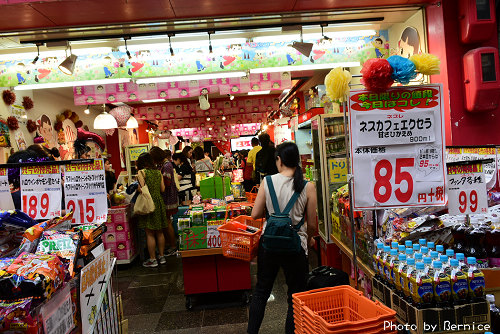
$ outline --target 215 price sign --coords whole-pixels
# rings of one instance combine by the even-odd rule
[[[94,162],[85,164],[66,165],[65,176],[65,198],[66,210],[74,211],[72,223],[81,224],[100,224],[106,221],[107,215],[107,199],[105,179],[102,160],[94,160]]]
[[[29,215],[32,219],[48,219],[60,216],[61,212],[61,175],[59,166],[49,166],[29,166],[21,168],[21,205],[22,211]]]
[[[418,206],[441,206],[446,204],[445,182],[446,174],[443,160],[444,152],[444,132],[442,102],[442,86],[433,84],[407,87],[396,87],[377,93],[366,90],[351,91],[349,103],[349,123],[351,136],[350,151],[352,162],[354,208],[358,210]]]
[[[447,188],[448,198],[448,204],[449,214],[454,215],[469,214],[484,213],[488,212],[487,194],[484,170],[482,163],[472,163],[464,165],[452,165],[447,167],[448,189]]]

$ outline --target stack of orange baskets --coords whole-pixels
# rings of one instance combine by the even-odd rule
[[[254,186],[251,190],[250,192],[246,192],[245,194],[247,199],[247,202],[252,203],[254,203],[257,196],[258,191],[258,187],[256,186]]]
[[[293,305],[294,311],[295,333],[300,334],[337,334],[360,333],[367,334],[398,333],[389,324],[397,325],[396,316],[396,312],[377,301],[372,301],[363,296],[362,292],[356,290],[349,286],[339,286],[337,287],[329,287],[293,294]]]
[[[223,225],[217,228],[220,234],[222,251],[224,256],[247,261],[251,261],[257,254],[259,241],[262,230],[263,219],[255,220],[248,216],[239,216],[228,221]],[[247,225],[255,228],[254,232],[247,232]]]

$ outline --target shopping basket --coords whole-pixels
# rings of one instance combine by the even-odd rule
[[[264,219],[265,218],[257,219],[253,219],[252,217],[244,215],[241,215],[230,220],[233,221],[238,222],[243,224],[257,228],[262,230]]]
[[[256,186],[254,186],[251,190],[250,192],[246,192],[245,194],[248,202],[250,203],[254,203],[257,196],[258,190],[259,188]]]
[[[312,290],[294,294],[293,297],[294,317],[296,333],[333,333],[337,334],[346,333],[390,333],[390,329],[384,329],[384,321],[391,321],[396,324],[395,312],[379,302],[374,302],[363,296],[362,292],[356,290],[349,286],[337,286]]]
[[[222,251],[224,256],[241,260],[250,261],[257,255],[259,240],[261,233],[261,229],[252,229],[256,232],[247,232],[247,225],[241,223],[233,220],[232,220],[217,228],[220,234]]]

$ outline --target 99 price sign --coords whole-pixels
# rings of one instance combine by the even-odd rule
[[[472,163],[465,165],[452,165],[447,167],[448,189],[448,205],[449,213],[453,215],[457,215],[483,213],[487,213],[488,211],[487,194],[485,176],[482,164]]]

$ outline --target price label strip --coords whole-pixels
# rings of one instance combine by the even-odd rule
[[[66,165],[64,179],[65,201],[66,209],[74,212],[72,224],[100,224],[107,221],[107,199],[103,161],[97,159],[92,163]]]
[[[447,167],[447,173],[448,183],[447,187],[448,199],[448,207],[450,215],[457,215],[483,213],[488,213],[487,193],[484,169],[482,163],[472,163],[464,165],[452,165]]]
[[[32,219],[48,219],[61,216],[61,196],[62,192],[60,167],[55,165],[46,165],[44,166],[32,166],[22,167],[20,179],[21,183],[21,197],[22,211],[29,215]]]
[[[352,172],[354,176],[353,191],[354,208],[360,210],[369,209],[420,206],[444,206],[446,202],[445,182],[446,174],[444,159],[444,128],[442,102],[442,86],[437,84],[419,86],[390,88],[386,92],[376,93],[365,90],[351,91],[349,102],[349,122],[351,136],[350,153],[352,160]]]
[[[207,227],[207,248],[217,248],[221,247],[221,240],[219,231],[216,229],[220,226],[220,221],[216,221],[212,222],[208,222]]]

